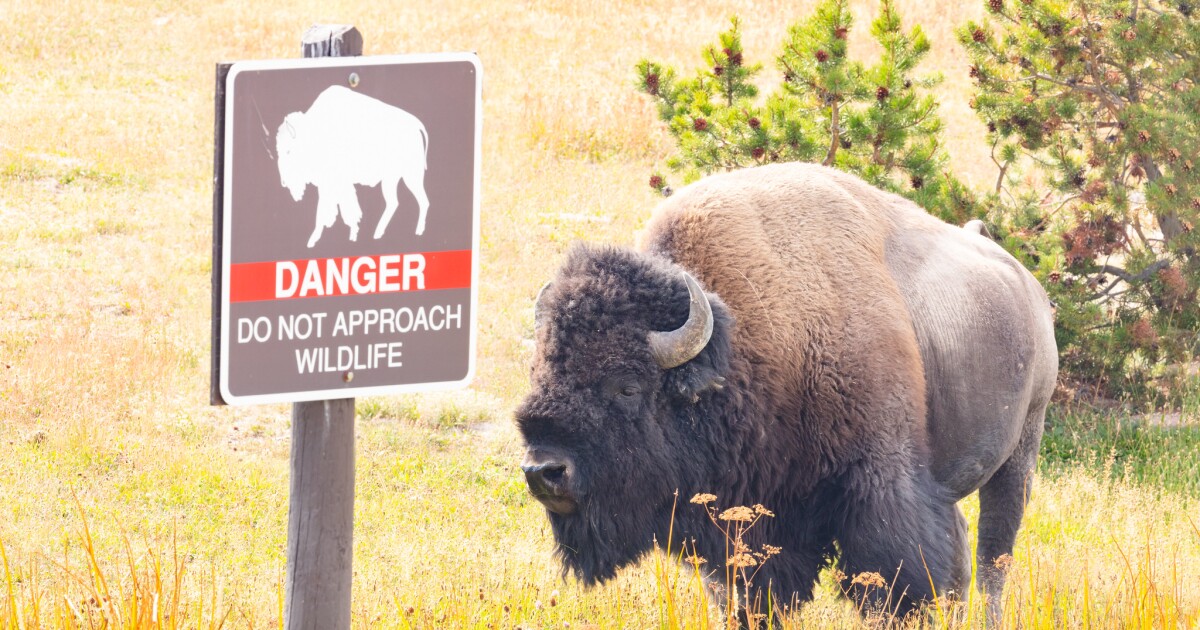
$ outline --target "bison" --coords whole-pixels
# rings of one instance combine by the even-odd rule
[[[288,189],[296,202],[302,199],[310,183],[317,187],[318,201],[315,225],[307,245],[311,248],[317,243],[324,229],[332,226],[339,215],[350,230],[349,240],[356,241],[362,213],[354,185],[374,186],[381,184],[386,207],[374,231],[374,239],[381,238],[398,206],[398,185],[403,180],[418,204],[417,236],[423,234],[429,202],[424,187],[429,137],[421,120],[401,109],[342,86],[330,86],[319,95],[306,112],[294,112],[287,115],[276,133],[277,164],[282,186]]]
[[[589,585],[606,580],[660,543],[686,541],[719,575],[726,542],[702,509],[684,504],[695,493],[714,493],[724,505],[764,504],[776,514],[753,528],[754,542],[783,549],[763,564],[753,586],[781,603],[809,600],[820,569],[833,561],[847,577],[877,571],[892,585],[869,594],[876,603],[904,613],[927,599],[968,589],[971,573],[966,523],[955,502],[979,489],[978,576],[995,612],[1004,577],[996,559],[1011,552],[1029,494],[1046,411],[1057,376],[1057,355],[1050,302],[1036,280],[1004,250],[977,232],[944,224],[910,202],[836,170],[808,164],[778,164],[715,175],[680,190],[655,211],[637,249],[577,245],[536,301],[532,390],[514,413],[527,450],[522,466],[530,492],[546,509],[563,569]]]

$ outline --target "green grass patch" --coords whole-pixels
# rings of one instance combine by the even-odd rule
[[[1041,447],[1041,472],[1053,477],[1070,470],[1084,469],[1112,479],[1200,498],[1200,424],[1182,423],[1177,426],[1159,426],[1135,420],[1123,415],[1102,415],[1094,413],[1069,413],[1050,417]]]

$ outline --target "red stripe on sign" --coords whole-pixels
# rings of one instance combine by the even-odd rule
[[[360,295],[446,289],[467,288],[471,286],[471,250],[450,251],[245,263],[231,265],[229,278],[230,302],[243,302],[333,296]]]

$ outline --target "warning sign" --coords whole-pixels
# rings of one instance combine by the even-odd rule
[[[471,53],[379,57],[344,57],[234,63],[224,79],[219,181],[220,310],[216,326],[220,397],[227,403],[294,402],[442,388],[468,383],[474,368],[481,134],[480,65]]]

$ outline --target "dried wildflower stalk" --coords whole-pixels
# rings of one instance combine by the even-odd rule
[[[717,496],[701,492],[691,498],[691,503],[703,506],[711,522],[720,530],[726,541],[725,569],[726,573],[725,605],[726,621],[731,627],[739,625],[738,615],[740,611],[744,616],[744,622],[753,628],[766,619],[765,615],[755,612],[761,605],[761,601],[751,597],[751,589],[755,578],[767,560],[782,553],[782,548],[764,544],[758,552],[746,542],[747,533],[757,525],[762,518],[776,515],[759,503],[751,507],[735,506],[720,511],[716,504]],[[686,560],[697,568],[706,560],[693,553]],[[741,588],[741,602],[739,602],[739,584]]]

